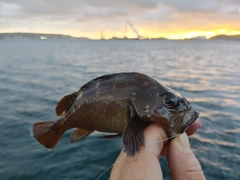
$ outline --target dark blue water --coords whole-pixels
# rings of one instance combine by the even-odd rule
[[[213,42],[209,41],[67,41],[61,40],[57,41],[23,40],[0,40],[0,174],[1,179],[79,179],[94,180],[113,163],[120,151],[121,145],[121,140],[107,140],[99,138],[100,135],[96,133],[75,144],[69,144],[69,138],[71,131],[66,132],[54,150],[49,151],[32,139],[29,130],[33,123],[44,120],[56,120],[55,107],[60,99],[65,95],[76,91],[86,82],[98,76],[109,73],[138,71],[154,77],[178,91],[189,100],[194,107],[199,111],[204,125],[190,139],[191,145],[202,166],[204,172],[208,180],[215,179],[240,179],[240,173],[240,63],[240,42],[220,41]],[[161,161],[166,179],[171,179],[165,157]],[[108,180],[110,170],[101,177]]]

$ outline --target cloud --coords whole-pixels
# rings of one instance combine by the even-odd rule
[[[138,29],[143,32],[163,31],[170,32],[191,29],[208,29],[226,26],[230,26],[233,28],[239,28],[240,10],[240,0],[204,0],[200,1],[192,0],[111,0],[67,0],[50,0],[52,1],[43,0],[39,1],[35,0],[0,0],[0,30],[5,31],[9,30],[14,31],[36,31],[55,32],[57,33],[77,31],[82,32],[107,31],[119,31],[124,32],[124,28],[127,20],[131,22]]]
[[[199,1],[191,0],[169,0],[171,1],[166,0],[162,0],[161,3],[172,8],[179,12],[194,12],[194,13],[198,12],[205,13],[209,12],[213,13],[217,11],[219,7],[219,3],[217,3],[217,0],[203,0]]]
[[[98,10],[101,14],[106,9],[111,9],[112,11],[116,10],[116,12],[122,11],[125,9],[130,12],[132,12],[128,10],[132,10],[143,9],[141,10],[152,8],[156,6],[158,1],[152,0],[146,1],[148,0],[128,0],[130,1],[124,0],[120,1],[116,0],[80,0],[82,1],[70,0],[67,1],[63,0],[42,1],[26,0],[12,0],[14,1],[0,0],[0,8],[3,10],[13,10],[15,11],[12,17],[20,17],[29,18],[37,16],[59,16],[57,15],[66,16],[80,14],[84,15],[89,16],[89,14],[95,15],[99,15]],[[10,14],[3,14],[4,17],[8,17]],[[109,12],[111,16],[112,15],[111,11],[107,11],[105,14]],[[11,7],[16,7],[18,8],[11,9]]]
[[[140,14],[146,12],[151,9],[156,7],[158,5],[158,1],[154,0],[124,0],[120,1],[106,0],[98,1],[100,0],[84,0],[78,1],[72,0],[66,1],[60,0],[44,1],[22,0],[21,1],[17,0],[10,1],[4,0],[0,0],[0,8],[2,24],[0,27],[4,27],[5,25],[9,25],[13,26],[16,21],[16,25],[20,26],[20,24],[25,22],[28,27],[39,24],[40,26],[48,25],[47,21],[51,21],[52,25],[58,26],[64,22],[71,24],[81,24],[81,22],[84,26],[87,22],[91,27],[91,24],[96,24],[97,27],[99,22],[103,23],[106,28],[110,29],[113,27],[120,28],[113,24],[119,24],[117,25],[124,23],[128,19],[132,17],[136,17]],[[76,25],[70,25],[71,27]],[[39,23],[35,22],[38,21]]]

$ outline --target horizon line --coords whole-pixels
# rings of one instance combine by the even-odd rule
[[[142,36],[138,37],[131,37],[123,36],[121,37],[113,36],[109,38],[107,38],[101,37],[96,39],[94,38],[80,36],[76,36],[68,34],[61,33],[57,33],[35,32],[24,32],[18,31],[20,32],[0,32],[0,34],[27,34],[44,35],[42,36],[47,35],[64,36],[77,39],[81,39],[98,40],[105,40],[120,39],[125,40],[123,39],[136,40],[152,40],[157,39],[174,40],[188,40],[195,39],[208,40],[212,38],[212,37],[223,36],[240,36],[240,33],[232,34],[225,33],[221,33],[211,36],[207,38],[208,37],[203,35],[195,36],[194,36],[190,38],[178,38],[174,39],[162,36],[163,37],[146,37]]]

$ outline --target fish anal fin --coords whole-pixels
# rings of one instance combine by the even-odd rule
[[[69,110],[76,99],[78,95],[78,92],[76,92],[71,94],[70,94],[63,97],[59,102],[56,108],[56,114],[59,116],[63,115],[63,114]]]
[[[144,146],[144,130],[150,123],[147,122],[142,119],[137,115],[135,110],[133,106],[131,106],[130,111],[130,119],[123,134],[123,149],[126,153],[128,156],[132,157],[137,153],[135,152],[140,152],[140,147],[143,146]]]
[[[93,130],[78,128],[71,134],[70,141],[70,143],[75,143],[82,139],[86,137],[91,133],[93,132]]]

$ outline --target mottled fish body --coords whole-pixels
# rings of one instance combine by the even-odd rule
[[[143,131],[150,123],[156,123],[162,126],[169,137],[176,135],[185,131],[187,127],[197,119],[199,114],[192,108],[187,100],[178,93],[172,90],[168,87],[162,84],[157,80],[146,75],[138,73],[120,73],[116,74],[105,75],[92,80],[81,87],[79,91],[63,97],[56,107],[56,115],[61,116],[59,120],[55,122],[51,121],[37,123],[33,125],[33,137],[47,148],[54,148],[64,132],[72,128],[78,128],[72,133],[70,142],[76,142],[85,137],[95,130],[105,132],[116,133],[123,136],[123,147],[127,154],[132,156],[139,150],[141,145],[144,145],[144,140]]]

